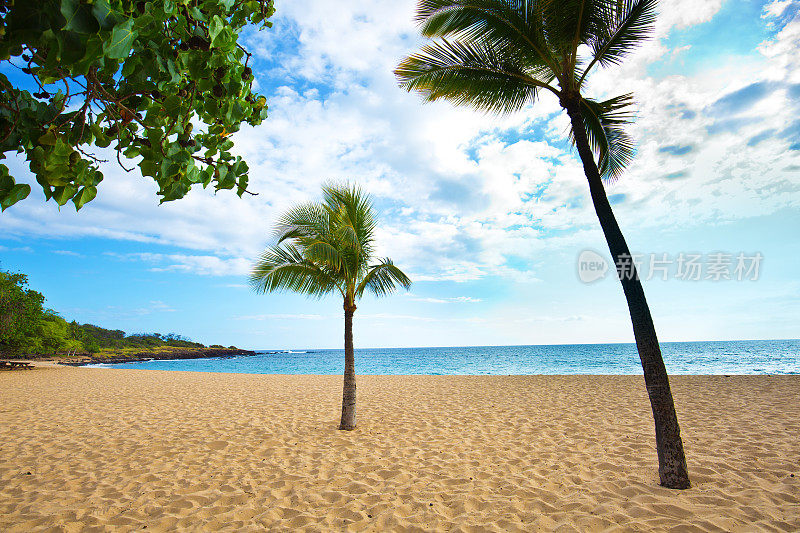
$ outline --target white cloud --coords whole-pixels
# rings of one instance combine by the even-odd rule
[[[410,300],[428,303],[444,304],[447,303],[479,303],[483,299],[467,296],[449,297],[445,298],[423,297],[415,295],[411,293],[407,293],[406,295]]]
[[[330,319],[334,318],[339,319],[340,317],[336,317],[313,314],[261,314],[257,315],[247,315],[235,317],[234,320],[252,320],[259,321],[282,320],[317,320]]]
[[[162,301],[158,300],[150,301],[150,306],[146,309],[150,312],[174,312],[177,310]]]
[[[217,287],[224,288],[248,289],[251,288],[247,285],[243,283],[229,283],[225,284],[221,284],[215,286]]]
[[[380,321],[386,320],[401,321],[409,321],[433,323],[460,324],[483,324],[493,326],[503,326],[511,324],[552,323],[556,322],[561,323],[565,323],[583,321],[594,317],[588,317],[584,315],[566,315],[560,316],[542,315],[519,317],[512,317],[502,316],[492,317],[478,316],[456,317],[426,316],[390,313],[373,313],[361,315],[361,319]]]
[[[788,7],[792,4],[793,0],[774,0],[764,7],[762,18],[776,17],[780,17]]]
[[[723,0],[672,0],[668,3],[661,4],[656,24],[658,37],[663,36],[673,29],[682,29],[710,21],[722,6]]]
[[[132,307],[128,307],[117,305],[113,305],[97,308],[87,308],[67,307],[59,309],[67,320],[72,316],[79,315],[83,317],[80,321],[83,323],[95,323],[104,324],[109,321],[128,320],[155,315],[162,313],[176,313],[178,310],[171,305],[161,300],[151,300],[145,304]],[[128,331],[129,334],[134,332]]]
[[[436,323],[467,323],[471,324],[484,323],[488,322],[488,319],[481,317],[446,317],[424,316],[389,313],[373,313],[369,314],[363,314],[360,318],[365,320],[380,321],[388,320],[395,321],[410,321]]]
[[[248,259],[239,257],[226,258],[210,255],[194,255],[149,253],[148,252],[123,254],[107,253],[105,254],[123,260],[136,260],[156,264],[148,270],[155,272],[179,271],[193,273],[206,276],[218,276],[245,275],[249,272],[252,265]]]
[[[26,252],[29,253],[33,252],[33,249],[29,246],[16,247],[12,247],[0,246],[0,251]]]
[[[792,83],[800,83],[800,60],[797,51],[800,46],[800,16],[795,14],[780,30],[774,38],[766,41],[759,46],[759,50],[770,62],[772,69],[772,77]]]

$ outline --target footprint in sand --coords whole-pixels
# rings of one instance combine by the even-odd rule
[[[226,441],[213,441],[208,444],[208,445],[211,449],[216,450],[222,450],[228,446],[228,442]]]

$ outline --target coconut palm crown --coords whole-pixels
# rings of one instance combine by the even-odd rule
[[[631,119],[632,94],[624,94],[600,101],[584,96],[587,77],[594,69],[619,64],[634,48],[651,36],[656,18],[656,0],[419,0],[416,19],[423,35],[434,39],[418,52],[404,59],[394,71],[401,87],[421,94],[426,101],[444,99],[485,112],[507,114],[534,103],[542,90],[553,94],[570,117],[570,135],[581,159],[595,209],[617,269],[627,301],[655,422],[660,479],[663,486],[687,489],[689,481],[680,433],[667,375],[649,308],[627,245],[606,196],[604,182],[612,182],[619,177],[634,155],[634,143],[623,128]]]
[[[568,111],[573,107],[580,112],[586,136],[593,150],[597,153],[601,175],[612,180],[619,177],[634,154],[634,143],[622,127],[631,120],[630,106],[633,102],[630,92],[600,102],[581,95],[587,76],[593,68],[619,64],[638,45],[650,36],[656,16],[656,0],[420,0],[416,18],[425,37],[440,38],[401,62],[395,73],[402,87],[421,93],[428,102],[442,98],[483,111],[504,114],[512,113],[535,101],[540,91],[545,90],[555,95]]]
[[[356,424],[355,408],[356,394],[352,329],[352,321],[358,299],[367,291],[377,296],[387,296],[399,286],[408,289],[412,282],[389,258],[374,259],[374,248],[376,223],[371,198],[355,185],[324,185],[322,202],[304,204],[292,208],[279,219],[277,226],[277,244],[267,249],[253,267],[250,278],[251,284],[257,292],[291,291],[319,298],[332,293],[342,296],[345,315],[345,379],[340,429],[353,430]]]

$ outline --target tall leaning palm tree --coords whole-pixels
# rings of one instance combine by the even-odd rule
[[[384,296],[394,291],[398,285],[408,289],[411,284],[410,279],[388,258],[376,260],[373,256],[376,223],[370,197],[358,187],[344,184],[323,186],[323,202],[305,204],[292,208],[280,218],[277,227],[277,244],[267,249],[253,267],[250,278],[251,284],[258,292],[291,291],[318,298],[337,292],[343,299],[345,326],[344,340],[345,360],[342,410],[339,430],[353,430],[356,426],[356,384],[354,364],[353,319],[357,301],[367,290],[377,296]]]
[[[600,102],[583,95],[587,76],[595,67],[619,65],[627,54],[651,34],[656,16],[656,0],[419,0],[417,15],[422,34],[435,40],[401,62],[394,72],[402,88],[421,93],[426,101],[442,99],[484,111],[504,114],[514,112],[535,101],[540,91],[547,91],[556,96],[570,119],[572,139],[581,159],[595,209],[617,269],[629,309],[655,423],[660,480],[665,487],[686,488],[690,485],[674,404],[653,321],[628,247],[607,199],[603,181],[615,181],[633,157],[634,145],[623,126],[631,120],[632,94],[624,94]]]

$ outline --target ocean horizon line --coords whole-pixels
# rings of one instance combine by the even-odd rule
[[[395,350],[418,349],[446,349],[469,348],[503,348],[526,347],[559,347],[582,346],[607,346],[611,345],[628,346],[635,346],[636,342],[591,342],[587,343],[552,343],[530,344],[486,344],[474,345],[470,344],[460,345],[405,346],[379,346],[355,347],[354,350]],[[674,341],[668,340],[659,340],[659,344],[688,344],[697,343],[764,342],[799,341],[800,338],[759,338],[755,339],[739,339],[705,340]],[[303,351],[344,351],[343,347],[295,347],[287,348],[241,348],[258,353],[288,351],[298,352]]]

